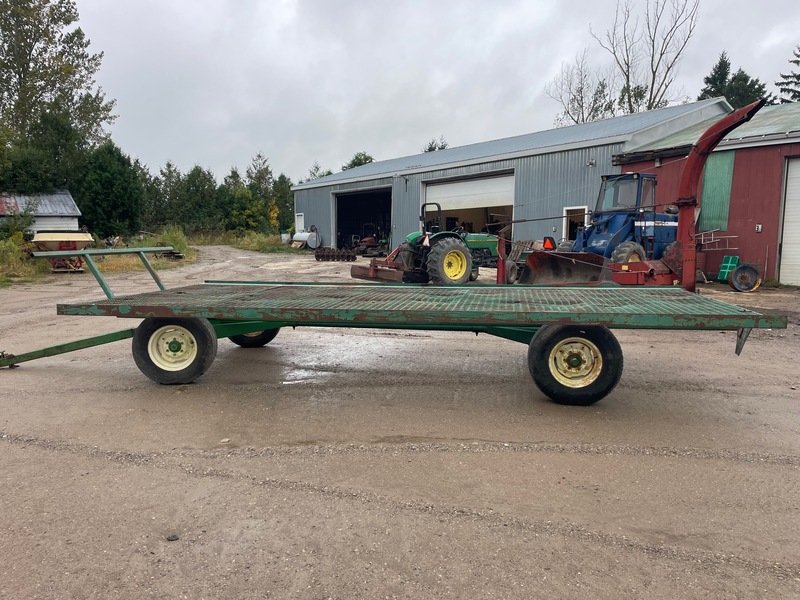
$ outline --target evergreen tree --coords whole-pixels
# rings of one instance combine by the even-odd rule
[[[294,223],[294,199],[292,190],[293,182],[282,172],[274,182],[273,187],[273,194],[278,210],[278,214],[279,230],[286,231],[290,229]]]
[[[308,177],[304,178],[299,181],[300,184],[306,183],[319,178],[327,176],[332,174],[332,171],[329,169],[322,169],[319,163],[315,161],[310,168],[308,173]]]
[[[766,85],[757,78],[753,78],[740,68],[731,76],[731,64],[727,54],[724,50],[709,75],[704,78],[704,86],[697,99],[701,100],[709,98],[724,96],[735,109],[745,106],[762,98],[766,98],[769,104],[774,103],[774,98],[766,91]]]
[[[697,99],[700,100],[724,96],[730,79],[730,74],[731,64],[726,51],[723,51],[719,57],[717,63],[713,66],[710,74],[704,78],[704,85]]]
[[[219,231],[224,228],[225,220],[225,212],[221,203],[213,173],[198,166],[194,166],[183,179],[181,197],[185,203],[181,212],[184,216],[181,225],[191,231]]]
[[[442,134],[438,141],[434,137],[422,148],[422,152],[425,153],[441,150],[448,149],[448,144]]]
[[[159,175],[156,179],[158,190],[160,213],[155,223],[157,229],[168,225],[182,225],[183,216],[182,211],[184,203],[182,194],[183,192],[183,187],[182,183],[183,177],[180,171],[171,161],[167,161],[164,167],[160,170]]]
[[[785,103],[796,102],[800,101],[800,72],[792,70],[788,74],[780,73],[781,79],[774,84],[778,86],[780,94],[780,102]],[[800,67],[800,45],[797,45],[793,54],[794,58],[788,60],[790,64]]]
[[[277,230],[279,224],[278,215],[279,211],[273,196],[273,175],[267,159],[260,151],[253,159],[246,172],[246,178],[247,186],[251,193],[254,205],[265,211],[265,221],[259,221],[257,230],[265,232]]]
[[[140,177],[130,158],[126,155],[112,142],[108,141],[96,148],[87,159],[86,174],[80,190],[75,199],[83,215],[82,221],[92,232],[104,237],[111,235],[128,235],[138,232],[141,228],[141,219],[144,197],[144,191]]]
[[[136,159],[133,164],[143,190],[142,211],[142,227],[146,232],[153,233],[162,228],[164,224],[163,219],[163,203],[158,178],[153,176],[149,171],[146,166]]]

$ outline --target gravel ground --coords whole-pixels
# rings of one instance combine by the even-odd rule
[[[620,384],[608,398],[588,408],[555,406],[536,389],[527,372],[524,345],[466,333],[305,328],[285,330],[265,348],[245,350],[221,339],[217,361],[198,383],[174,387],[154,385],[134,367],[127,340],[0,371],[0,598],[48,598],[800,598],[800,372],[789,364],[800,352],[800,292],[770,289],[741,295],[715,284],[701,288],[704,294],[759,310],[790,314],[789,329],[753,331],[741,357],[734,356],[734,333],[618,331],[627,364]],[[60,274],[49,283],[0,289],[0,350],[17,353],[130,326],[116,319],[55,316],[55,303],[96,299],[102,295],[89,274]],[[199,262],[162,273],[168,288],[209,280],[348,281],[349,263],[316,263],[311,256],[262,255],[223,247],[204,247]],[[153,287],[145,273],[124,273],[108,278],[115,293],[134,293]],[[492,281],[490,269],[478,281]]]

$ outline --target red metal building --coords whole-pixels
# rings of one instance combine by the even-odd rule
[[[800,103],[766,106],[749,122],[735,130],[717,147],[706,165],[699,197],[701,207],[697,227],[699,231],[714,231],[700,237],[704,272],[711,277],[718,272],[724,255],[737,255],[741,261],[758,265],[764,279],[779,279],[782,283],[800,284]],[[623,171],[656,173],[658,177],[657,201],[662,204],[676,198],[681,168],[690,147],[712,120],[681,131],[657,141],[613,157]]]

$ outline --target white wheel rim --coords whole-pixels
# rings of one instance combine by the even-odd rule
[[[240,334],[244,337],[254,338],[259,336],[263,334],[265,332],[263,331],[256,331],[258,332],[254,332],[242,334]]]
[[[195,359],[198,353],[197,343],[196,339],[190,331],[183,327],[172,325],[158,328],[150,337],[147,348],[150,359],[159,368],[166,371],[179,371],[188,367]]]
[[[598,347],[587,339],[574,337],[563,340],[554,347],[550,353],[548,363],[551,374],[562,385],[572,388],[581,388],[591,385],[599,376],[603,367],[603,359]]]

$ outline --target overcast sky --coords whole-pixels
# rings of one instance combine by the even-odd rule
[[[267,156],[276,176],[282,172],[297,182],[315,161],[336,172],[358,151],[366,151],[378,160],[417,154],[429,139],[443,135],[451,147],[550,129],[559,107],[542,89],[581,48],[592,46],[591,61],[599,68],[608,59],[592,40],[588,29],[603,33],[613,22],[615,0],[259,0],[76,0],[81,26],[91,42],[92,51],[105,54],[97,79],[109,98],[116,98],[118,119],[111,129],[113,139],[126,153],[143,161],[154,174],[170,159],[185,173],[196,164],[212,170],[219,181],[235,165],[242,173],[258,151]],[[754,4],[735,0],[701,0],[699,24],[680,65],[679,84],[693,100],[722,50],[727,50],[734,70],[739,67],[768,84],[772,92],[780,71],[788,72],[793,49],[800,41],[800,2],[796,0],[762,0]]]

